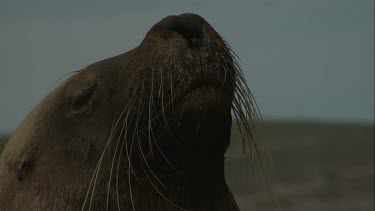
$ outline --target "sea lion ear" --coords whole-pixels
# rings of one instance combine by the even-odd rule
[[[23,180],[26,175],[30,169],[30,165],[31,166],[29,162],[25,162],[24,160],[20,166],[17,171],[16,176],[19,181]]]

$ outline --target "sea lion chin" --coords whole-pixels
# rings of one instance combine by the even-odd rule
[[[227,44],[213,28],[200,16],[192,14],[183,14],[165,18],[151,28],[139,46],[128,52],[90,65],[68,79],[56,88],[31,111],[12,136],[0,158],[0,210],[219,210],[238,210],[236,203],[226,184],[224,174],[224,154],[230,141],[232,118],[231,111],[235,114],[242,126],[245,139],[252,143],[252,128],[247,120],[257,118],[252,99],[241,72]]]

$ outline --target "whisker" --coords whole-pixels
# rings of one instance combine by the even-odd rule
[[[125,125],[125,121],[122,125],[118,139],[116,144],[114,153],[113,158],[111,164],[109,179],[108,183],[107,194],[107,199],[106,210],[108,210],[109,206],[110,191],[111,185],[112,174],[116,157],[120,140],[124,130]],[[120,160],[120,157],[119,158]]]
[[[181,207],[174,203],[170,200],[162,193],[159,190],[151,180],[147,173],[145,168],[144,167],[143,162],[141,162],[143,168],[144,174],[145,172],[146,177],[155,191],[165,200],[172,205],[177,208],[181,210],[184,210],[185,211],[185,209]]]

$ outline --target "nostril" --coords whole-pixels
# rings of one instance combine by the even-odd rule
[[[175,16],[170,16],[164,19],[160,24],[164,27],[174,31],[180,34],[186,38],[189,42],[194,42],[202,37],[203,20],[204,19],[199,16],[194,14],[181,14],[183,15]]]
[[[170,27],[170,29],[174,30],[189,39],[201,37],[202,33],[202,24],[203,20],[200,16],[191,14],[183,14],[179,16],[178,15],[175,24]]]

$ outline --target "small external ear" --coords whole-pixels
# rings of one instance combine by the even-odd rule
[[[24,161],[23,161],[18,169],[16,174],[17,178],[19,181],[23,180],[29,171],[31,167],[31,166],[30,162]]]

